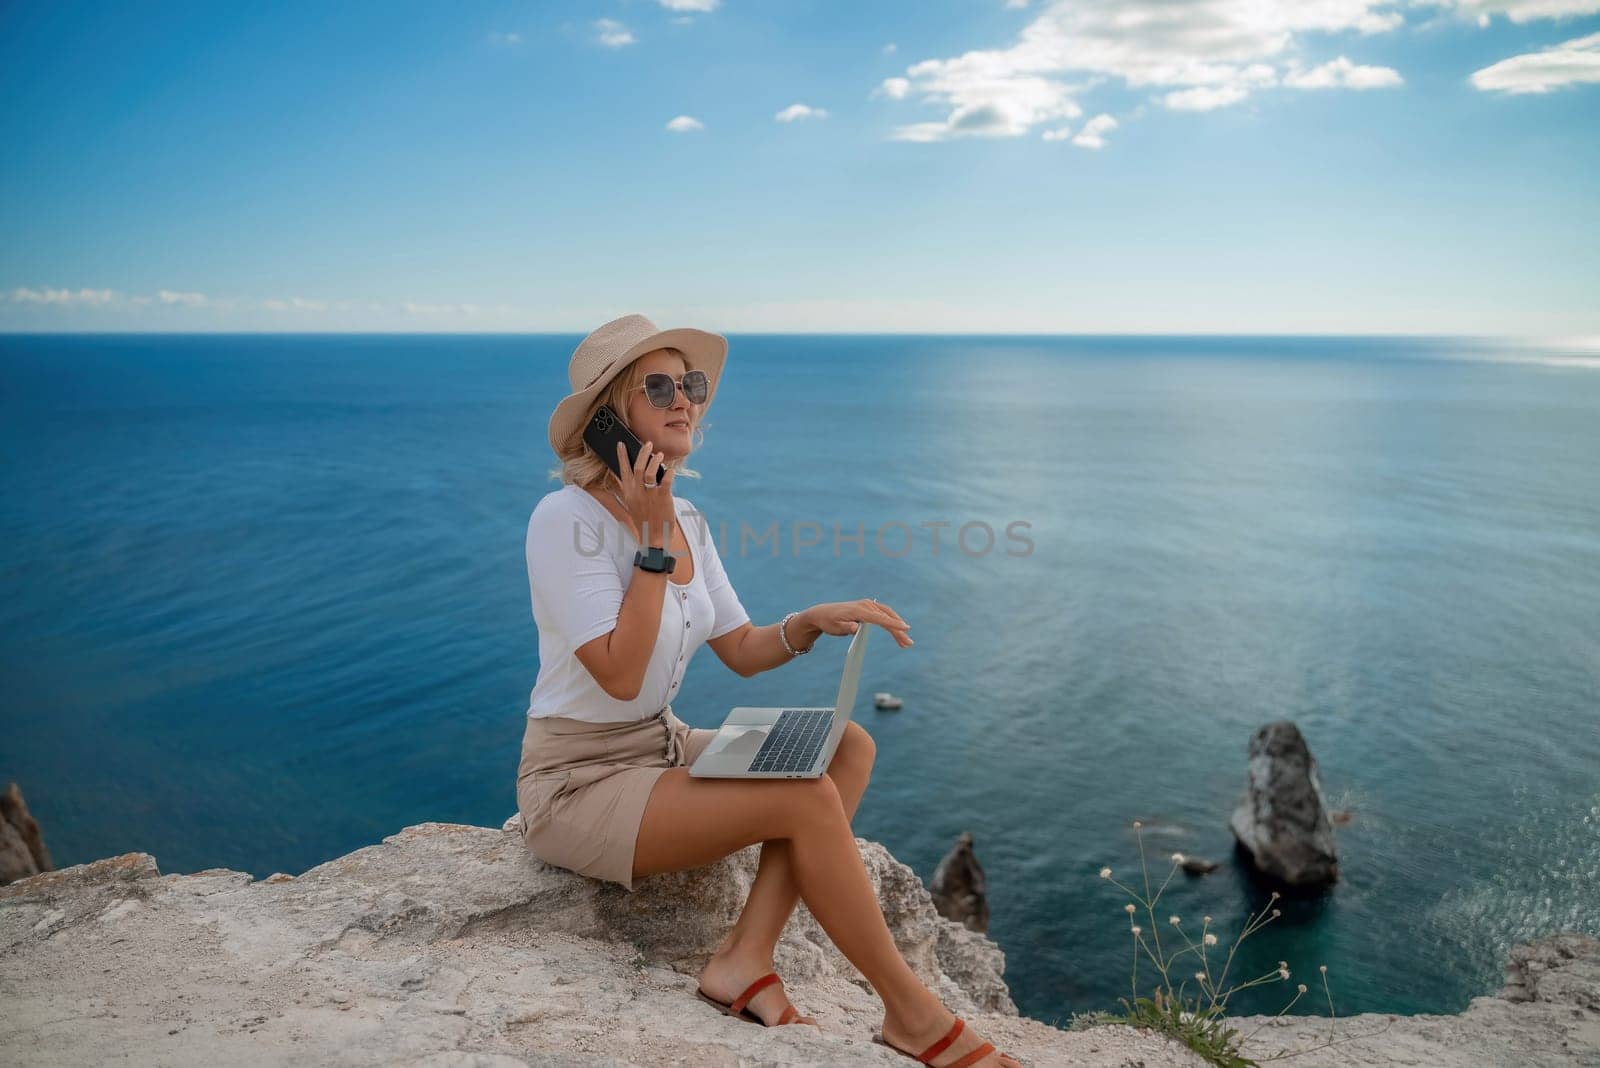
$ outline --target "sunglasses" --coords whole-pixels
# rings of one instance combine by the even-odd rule
[[[680,384],[686,398],[690,403],[701,404],[706,402],[709,392],[709,380],[705,371],[692,370],[685,373],[681,379],[675,380],[667,373],[655,372],[646,374],[642,388],[653,407],[666,409],[671,406]]]

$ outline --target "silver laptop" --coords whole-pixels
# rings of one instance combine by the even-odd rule
[[[688,770],[693,777],[778,778],[816,778],[824,773],[852,716],[869,625],[862,621],[849,644],[835,707],[826,708],[771,708],[739,707],[732,710],[707,748]]]

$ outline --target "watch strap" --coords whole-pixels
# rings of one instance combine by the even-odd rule
[[[676,558],[665,551],[664,547],[654,546],[649,546],[644,550],[637,551],[634,560],[634,565],[642,570],[653,573],[662,573],[671,574],[675,568]]]

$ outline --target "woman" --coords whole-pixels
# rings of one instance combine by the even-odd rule
[[[725,337],[692,329],[660,331],[645,317],[631,314],[602,326],[581,342],[568,365],[573,392],[556,406],[548,431],[564,486],[541,499],[528,522],[527,555],[533,611],[539,632],[540,670],[532,695],[517,781],[524,842],[544,861],[631,888],[637,877],[703,866],[754,843],[763,843],[757,875],[737,923],[700,975],[699,995],[727,1013],[767,1025],[817,1022],[792,1007],[772,969],[775,944],[797,901],[803,899],[828,936],[871,983],[886,1005],[881,1040],[938,1068],[1016,1065],[952,1015],[916,976],[894,945],[849,826],[870,775],[875,743],[852,721],[823,777],[797,780],[690,779],[687,770],[716,732],[688,727],[669,708],[689,663],[702,641],[734,672],[747,678],[804,654],[822,634],[847,635],[868,622],[885,628],[902,648],[910,646],[909,625],[889,607],[870,599],[813,605],[766,626],[753,625],[734,592],[704,520],[673,491],[677,475],[699,476],[686,467],[728,353]],[[618,445],[619,478],[582,439],[582,431],[603,404],[619,416],[644,445],[633,465]]]

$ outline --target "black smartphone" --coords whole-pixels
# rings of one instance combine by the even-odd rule
[[[617,442],[625,443],[630,469],[636,463],[643,444],[609,406],[602,405],[583,431],[583,441],[599,455],[616,476],[621,477],[617,459]],[[666,465],[659,465],[652,481],[659,484],[666,474]]]

